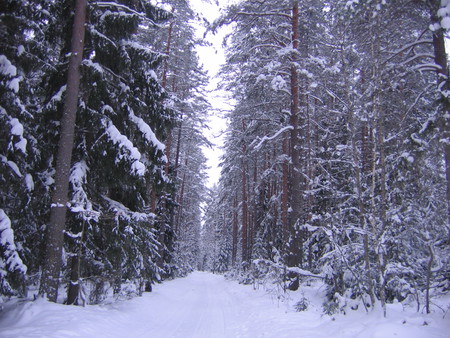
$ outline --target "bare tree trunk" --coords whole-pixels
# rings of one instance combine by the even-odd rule
[[[358,214],[359,218],[360,226],[364,233],[363,238],[364,259],[368,293],[371,301],[372,309],[375,303],[375,298],[371,270],[369,248],[369,241],[367,225],[365,203],[363,194],[364,190],[363,180],[370,169],[371,152],[369,150],[369,136],[367,123],[361,127],[362,152],[362,159],[359,159],[357,145],[357,136],[352,101],[350,86],[346,79],[346,90],[347,100],[349,104],[348,117],[351,134],[352,155],[358,204],[359,210]],[[341,50],[342,56],[343,72],[346,73],[346,63],[343,50]],[[343,77],[347,79],[347,75]]]
[[[242,261],[247,263],[248,259],[248,207],[247,184],[247,164],[245,159],[247,150],[245,142],[244,142],[242,148],[243,153],[242,168]],[[245,124],[243,121],[243,130],[245,130]]]
[[[237,248],[238,242],[237,244],[238,234],[238,210],[237,212],[238,205],[237,200],[237,196],[234,197],[233,206],[233,213],[232,234],[232,264],[234,265],[236,261],[237,252]]]
[[[284,245],[283,249],[284,251],[284,256],[286,256],[288,251],[289,235],[289,227],[288,210],[289,206],[288,187],[289,165],[288,156],[289,158],[288,137],[287,134],[283,140],[283,153],[285,157],[283,161],[282,168],[282,186],[281,209],[282,231],[282,237]]]
[[[429,315],[430,311],[430,290],[432,275],[432,267],[434,260],[434,252],[433,247],[431,243],[428,243],[428,248],[430,255],[427,267],[426,289],[426,311]]]
[[[289,251],[286,260],[287,266],[302,266],[303,262],[303,246],[300,228],[300,217],[302,206],[301,176],[300,169],[300,157],[298,141],[299,129],[299,85],[296,61],[297,57],[293,54],[291,69],[291,103],[290,124],[292,128],[290,132],[290,140],[292,167],[291,174],[291,206],[290,223],[291,241],[289,244]],[[298,0],[293,1],[292,16],[292,40],[294,50],[298,50],[299,44],[299,13]]]
[[[376,121],[376,148],[378,155],[378,160],[373,162],[372,183],[372,228],[376,257],[379,286],[380,289],[379,296],[384,316],[386,318],[386,277],[385,273],[387,262],[387,258],[384,253],[384,246],[381,242],[381,238],[386,231],[387,223],[387,216],[386,211],[387,207],[386,180],[385,142],[384,133],[384,115],[381,105],[381,64],[379,30],[381,24],[378,17],[376,17],[374,26],[375,32],[371,34],[373,38],[372,45],[372,56],[374,61],[373,68],[373,73],[375,85],[373,104],[374,109],[373,114]],[[376,173],[376,167],[377,163],[379,167],[379,188],[380,186],[379,200],[375,204],[375,191],[377,178]],[[377,213],[379,221],[375,221]],[[375,211],[378,203],[378,212]]]
[[[168,65],[168,61],[171,49],[171,42],[172,38],[173,26],[174,22],[172,21],[169,26],[168,35],[168,37],[166,49],[166,57],[164,61],[164,65],[162,77],[162,87],[167,90],[167,79]],[[165,166],[165,174],[168,175],[170,166],[170,160],[172,145],[172,132],[169,132],[169,134],[166,143],[166,152],[167,162]]]
[[[85,221],[83,220],[81,232],[81,236],[78,238],[74,238],[72,258],[71,259],[71,268],[70,281],[68,286],[67,299],[66,304],[71,305],[85,305],[85,300],[83,297],[83,289],[81,283],[81,272],[80,274],[82,250],[83,244],[82,246],[85,227]]]
[[[444,95],[444,91],[448,90],[450,86],[449,81],[448,61],[445,46],[445,38],[443,28],[433,32],[433,40],[435,63],[440,67],[437,71],[437,81],[438,89],[441,91],[443,100],[443,109],[440,121],[440,130],[445,162],[446,188],[447,210],[447,224],[450,228],[450,116],[450,104],[449,99]],[[435,8],[430,8],[431,12],[431,24],[439,23],[439,18],[437,15],[437,11],[439,8],[439,1],[432,1]]]
[[[73,145],[74,141],[74,134],[80,82],[80,66],[82,61],[83,55],[86,15],[86,0],[76,0],[74,21],[71,45],[71,53],[69,62],[66,95],[61,123],[60,137],[58,145],[58,151],[56,160],[55,189],[53,194],[50,215],[50,221],[47,228],[46,239],[45,258],[42,273],[39,294],[44,297],[53,302],[57,301],[62,254],[68,197],[69,181]]]

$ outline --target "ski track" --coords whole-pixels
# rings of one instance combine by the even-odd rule
[[[56,304],[40,300],[19,305],[14,309],[0,313],[0,338],[32,338],[36,337],[61,338],[81,337],[86,338],[140,338],[264,338],[303,337],[308,338],[353,337],[368,338],[404,337],[406,338],[447,337],[450,330],[450,321],[439,316],[425,317],[420,314],[403,311],[393,305],[390,319],[385,320],[379,312],[368,314],[356,311],[335,319],[322,314],[321,306],[312,306],[306,311],[300,313],[293,311],[293,299],[283,302],[261,289],[256,291],[252,286],[242,286],[233,281],[228,281],[222,276],[204,272],[194,272],[187,277],[165,282],[154,286],[154,291],[128,301],[118,301],[112,304],[81,307]],[[321,288],[303,289],[308,299],[320,301],[323,297]],[[423,325],[425,319],[430,325]]]

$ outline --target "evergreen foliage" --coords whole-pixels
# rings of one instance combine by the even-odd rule
[[[220,231],[231,230],[236,222],[237,233],[227,237],[231,248],[237,247],[235,261],[246,262],[235,266],[247,279],[260,280],[270,273],[261,273],[261,262],[284,266],[276,269],[287,287],[296,288],[302,277],[312,275],[328,281],[330,302],[343,296],[356,299],[372,306],[396,300],[425,304],[429,312],[429,297],[449,290],[444,281],[448,273],[448,216],[445,211],[448,206],[446,167],[447,122],[441,118],[448,111],[446,86],[449,79],[437,61],[436,41],[447,27],[447,2],[369,1],[312,1],[243,1],[228,8],[224,15],[212,25],[212,30],[226,24],[232,24],[232,31],[227,40],[227,61],[222,70],[225,88],[231,90],[237,103],[228,116],[229,124],[219,188],[221,194],[220,203],[213,208],[233,207],[223,223],[217,215],[208,220],[210,224],[219,224]],[[293,103],[292,68],[298,77],[298,134],[293,140]],[[295,3],[299,6],[299,42],[293,41]],[[218,251],[211,251],[204,261],[214,260]],[[297,263],[292,264],[292,253],[298,254]],[[296,173],[300,173],[300,186],[296,186]],[[243,206],[249,203],[249,217]],[[293,211],[300,206],[298,218]],[[249,245],[241,242],[248,237]],[[436,86],[436,72],[440,75]]]
[[[173,213],[178,203],[174,197],[181,191],[180,175],[175,173],[181,163],[188,163],[194,184],[184,189],[189,193],[185,207],[189,212],[187,225],[179,227],[180,234],[185,232],[185,241],[198,246],[205,160],[199,147],[206,142],[201,135],[207,104],[199,87],[207,81],[198,65],[192,29],[189,22],[194,15],[185,1],[173,3],[175,14],[157,7],[147,1],[89,2],[81,76],[80,91],[70,178],[69,211],[65,234],[64,259],[60,280],[68,285],[68,303],[98,303],[110,292],[121,295],[121,285],[127,281],[136,284],[137,293],[142,293],[145,285],[174,275],[177,270],[188,272],[196,267],[196,252],[191,250],[191,256],[174,261],[175,240],[183,237],[175,234]],[[56,147],[66,87],[67,64],[73,20],[73,2],[9,1],[2,3],[0,22],[2,54],[0,58],[1,180],[2,187],[1,254],[1,293],[6,296],[24,291],[37,281],[41,264],[45,225],[48,221],[51,194],[54,182]],[[163,87],[162,73],[166,59],[172,60],[171,69],[184,69],[180,75],[182,92],[174,93]],[[162,33],[172,24],[177,28],[179,53],[174,61],[166,53],[167,41]],[[178,143],[186,147],[184,151],[178,150],[177,163],[168,149],[172,135],[183,122],[185,128]]]

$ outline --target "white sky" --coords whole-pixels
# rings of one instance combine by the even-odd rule
[[[225,61],[224,49],[222,47],[222,42],[228,28],[220,29],[216,36],[210,33],[206,36],[206,40],[212,44],[212,46],[196,48],[200,61],[210,78],[210,83],[207,88],[209,92],[208,99],[212,107],[209,117],[209,122],[210,130],[205,130],[205,134],[211,143],[215,145],[213,148],[203,148],[203,151],[208,160],[208,166],[210,167],[207,172],[209,176],[208,185],[210,187],[217,183],[220,175],[220,168],[218,167],[222,153],[223,138],[222,135],[226,127],[226,122],[223,116],[223,110],[230,108],[229,100],[226,97],[226,93],[216,90],[219,80],[216,76],[221,66]],[[217,6],[215,0],[190,0],[192,8],[210,22],[213,22],[220,14],[220,8],[223,8],[231,0],[219,0],[219,6]],[[205,27],[198,27],[198,36],[203,37]]]

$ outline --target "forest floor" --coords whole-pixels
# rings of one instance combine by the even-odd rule
[[[322,337],[408,337],[449,337],[450,329],[450,314],[444,315],[443,311],[437,309],[430,315],[421,314],[399,304],[389,305],[387,318],[383,318],[381,311],[371,311],[367,314],[364,309],[332,316],[324,315],[322,309],[324,286],[320,284],[314,284],[282,298],[262,288],[256,289],[251,285],[241,285],[234,281],[227,280],[222,276],[204,272],[194,272],[187,277],[173,280],[154,286],[153,292],[128,300],[114,302],[109,304],[81,307],[56,304],[41,300],[15,305],[0,313],[0,338],[33,337],[125,337],[139,337],[160,338],[181,337],[186,338],[197,337],[201,338],[238,337],[303,337],[307,338]],[[294,305],[301,298],[308,298],[308,311],[295,312]]]

